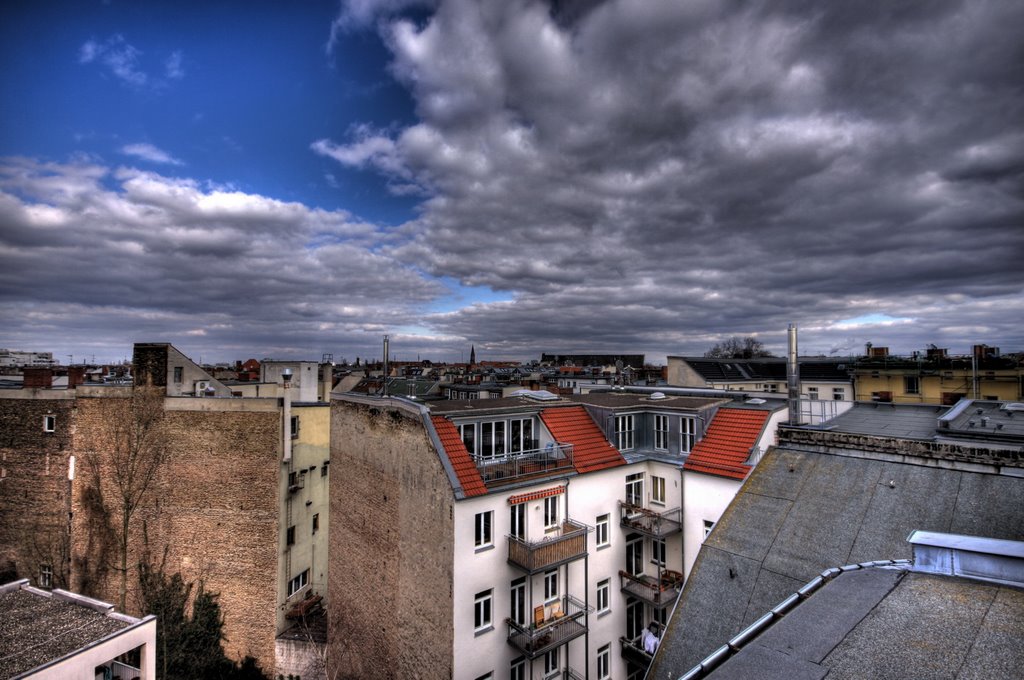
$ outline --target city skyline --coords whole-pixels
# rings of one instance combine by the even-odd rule
[[[1024,205],[1021,200],[1024,136],[1018,36],[1024,8],[1010,1],[898,6],[628,2],[363,1],[305,3],[298,9],[272,3],[170,4],[40,2],[0,9],[0,95],[0,347],[115,359],[126,355],[133,342],[170,342],[187,354],[213,363],[248,358],[379,357],[384,333],[397,356],[456,360],[474,344],[480,359],[535,358],[542,352],[643,353],[655,364],[666,355],[694,355],[731,336],[754,336],[782,355],[788,322],[799,325],[801,354],[860,354],[868,341],[905,355],[933,344],[960,355],[979,342],[1010,352],[1024,350]]]

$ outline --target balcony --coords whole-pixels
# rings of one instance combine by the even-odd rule
[[[620,637],[621,649],[621,657],[629,663],[644,670],[648,669],[653,660],[653,655],[645,651],[642,645],[642,636],[639,636],[632,640],[626,637]]]
[[[546,607],[542,605],[534,609],[534,623],[530,625],[522,625],[510,619],[506,620],[508,627],[508,642],[528,658],[532,660],[559,646],[567,643],[587,633],[586,618],[587,608],[584,603],[570,596],[566,596],[559,601]]]
[[[472,457],[486,485],[498,485],[517,480],[524,477],[537,476],[573,469],[573,445],[568,443],[557,443],[551,442],[544,447],[492,456],[473,455]]]
[[[637,598],[656,608],[661,609],[672,605],[676,600],[683,585],[683,575],[679,572],[671,570],[662,570],[657,577],[642,575],[632,575],[625,571],[620,571],[620,590],[626,595]]]
[[[661,512],[657,512],[631,503],[620,501],[620,525],[624,528],[657,538],[662,538],[682,531],[681,521],[682,515],[680,508],[675,508]]]
[[[531,574],[550,569],[560,565],[587,556],[587,526],[572,520],[565,520],[558,529],[538,541],[531,542],[512,536],[508,536],[508,562]]]

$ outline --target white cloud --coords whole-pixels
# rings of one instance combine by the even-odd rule
[[[176,165],[183,165],[182,161],[173,157],[168,153],[148,143],[136,143],[123,146],[120,151],[126,155],[133,156],[154,163]]]
[[[179,50],[173,52],[164,62],[166,77],[173,79],[180,79],[184,77],[185,73],[183,65],[183,53]]]

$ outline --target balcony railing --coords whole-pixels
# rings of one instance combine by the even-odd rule
[[[659,512],[631,503],[620,501],[620,523],[622,527],[654,537],[663,537],[681,532],[682,528],[681,522],[682,518],[681,508],[675,508]]]
[[[551,442],[544,447],[492,456],[473,455],[473,459],[485,483],[490,484],[500,484],[523,477],[544,474],[573,468],[573,445],[568,443],[557,443]]]
[[[642,635],[632,639],[625,637],[620,637],[621,649],[621,657],[628,662],[645,670],[649,668],[653,660],[653,655],[645,651],[642,644]]]
[[[658,609],[668,607],[674,603],[683,585],[683,575],[679,572],[671,570],[662,570],[658,576],[632,575],[625,571],[620,571],[620,590],[626,595],[638,598]]]
[[[541,540],[532,542],[512,536],[508,536],[508,562],[531,574],[544,570],[584,557],[587,553],[587,526],[572,520],[564,520],[559,528]]]
[[[508,642],[528,658],[533,659],[553,649],[585,634],[587,630],[585,614],[589,611],[584,603],[571,596],[566,596],[554,605],[540,606],[535,611],[533,625],[522,625],[510,619],[506,620],[508,627]]]

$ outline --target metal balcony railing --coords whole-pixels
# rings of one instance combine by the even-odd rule
[[[653,655],[646,652],[642,645],[642,635],[632,639],[625,637],[620,637],[621,649],[621,657],[632,664],[646,670],[648,669],[653,660]]]
[[[573,445],[568,443],[556,443],[552,442],[544,447],[493,456],[484,456],[474,455],[473,459],[482,477],[485,484],[500,484],[523,477],[555,472],[573,468]]]
[[[590,529],[585,525],[572,520],[565,520],[556,531],[537,541],[529,541],[508,535],[508,562],[531,574],[546,570],[583,557],[587,555],[587,533]]]
[[[659,512],[631,503],[620,501],[620,525],[625,528],[658,538],[668,536],[682,531],[682,513],[680,508],[675,508]]]
[[[679,572],[665,569],[658,576],[634,575],[620,569],[620,590],[626,595],[640,599],[654,607],[659,609],[667,607],[674,603],[683,585],[683,575]]]
[[[529,659],[534,659],[561,645],[565,644],[585,634],[587,630],[585,614],[589,611],[584,603],[571,596],[566,596],[553,605],[539,606],[534,611],[534,623],[529,625],[522,625],[510,619],[506,619],[508,630],[508,642]]]

